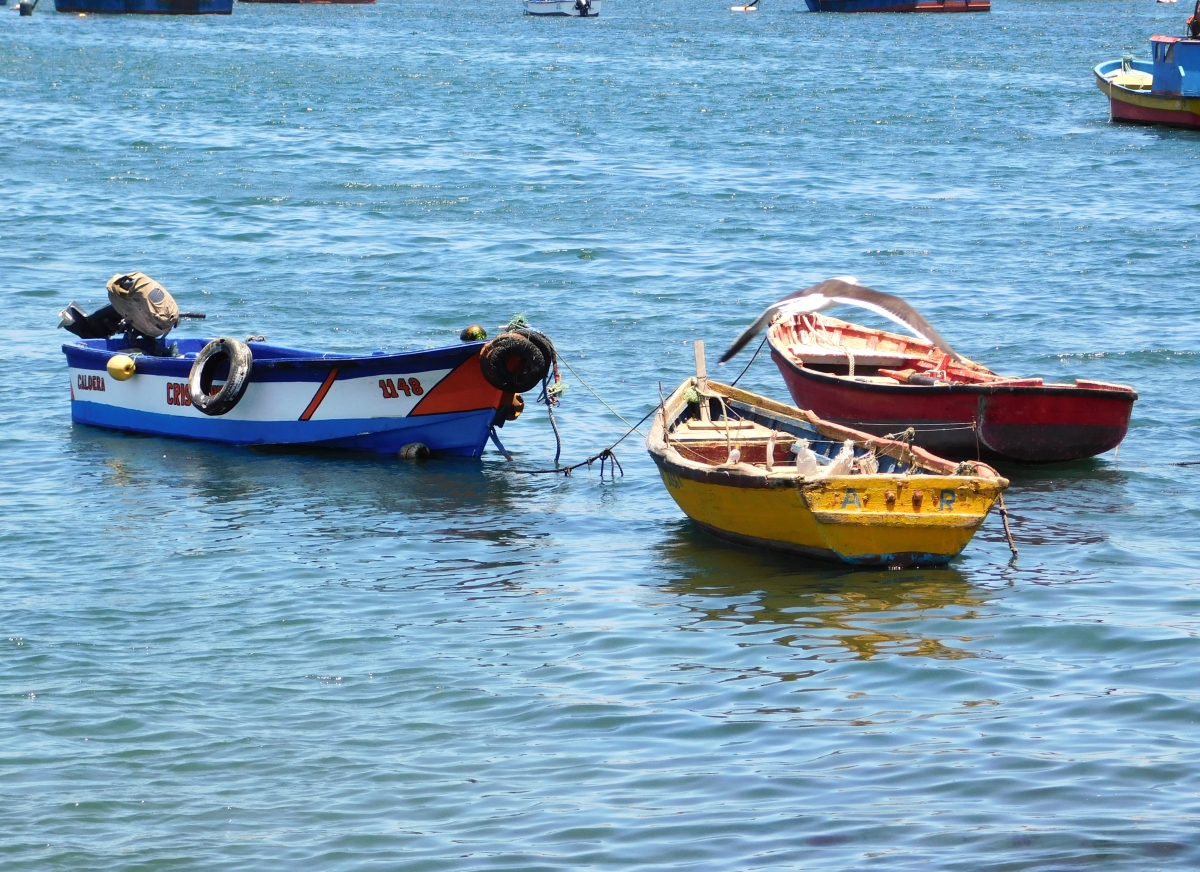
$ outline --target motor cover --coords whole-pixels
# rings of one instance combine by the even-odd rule
[[[158,339],[163,337],[178,325],[180,316],[178,306],[167,290],[150,277],[140,272],[114,275],[107,284],[109,298],[112,305],[134,330],[149,338]]]

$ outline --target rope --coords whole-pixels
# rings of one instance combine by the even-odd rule
[[[601,397],[571,366],[564,358],[562,362],[566,367],[588,391],[600,401],[602,405],[627,426],[631,426],[627,420]]]
[[[754,362],[766,341],[767,341],[767,336],[765,333],[763,338],[750,360],[740,374],[735,378],[731,384],[731,386],[736,386],[738,382],[746,373]]]
[[[941,432],[974,429],[975,423],[965,423],[959,424],[955,423],[943,426],[919,425],[909,428],[919,433],[934,432]],[[837,422],[843,426],[872,427],[884,427],[894,424],[895,422]],[[882,438],[899,438],[899,434],[892,434]]]
[[[553,411],[554,406],[559,402],[559,396],[566,386],[562,384],[557,364],[557,355],[555,354],[552,361],[552,368],[554,379],[554,385],[549,385],[550,371],[543,377],[542,389],[537,401],[546,405],[550,421],[556,440],[556,451],[554,462],[556,469],[559,463],[562,448],[561,437]]]
[[[565,467],[560,466],[562,447],[561,436],[554,413],[554,406],[558,404],[560,396],[567,386],[562,380],[558,367],[559,357],[556,353],[552,360],[553,385],[551,382],[551,372],[546,372],[537,401],[546,405],[556,441],[556,450],[553,469],[513,470],[521,473],[530,475],[561,472],[566,477],[574,470],[600,461],[600,474],[603,479],[607,465],[609,474],[615,478],[617,471],[623,476],[623,469],[613,449],[635,431],[644,436],[638,428],[658,410],[652,410],[635,424],[631,424],[593,389],[566,360],[562,358],[562,363],[597,400],[629,428],[618,440],[608,447],[578,463]],[[490,431],[490,438],[504,457],[513,462],[513,457],[503,446],[493,425]],[[510,323],[508,329],[529,326],[522,315],[515,315]]]
[[[915,427],[910,427],[900,432],[886,435],[882,438],[896,440],[906,445],[908,457],[908,467],[903,474],[907,476],[912,473],[917,466],[913,444],[916,434]]]
[[[630,435],[636,431],[638,427],[652,416],[659,412],[659,407],[655,407],[611,445],[599,452],[590,456],[584,460],[569,466],[531,470],[514,470],[514,472],[531,475],[560,473],[567,477],[576,469],[586,466],[590,469],[592,464],[599,461],[601,465],[601,476],[603,477],[606,464],[611,464],[609,471],[614,478],[618,470],[623,477],[623,470],[613,450]]]
[[[907,442],[910,448],[915,437],[916,433],[915,427],[908,427],[907,429],[894,433],[885,434],[882,438],[887,439]]]
[[[1018,550],[1012,533],[1010,528],[1008,515],[1002,494],[998,496],[998,507],[1006,537],[1012,554],[1012,563],[1015,563],[1018,557]]]
[[[513,457],[512,456],[503,445],[500,440],[495,426],[491,425],[489,435],[491,440],[500,452],[508,461],[513,462]]]

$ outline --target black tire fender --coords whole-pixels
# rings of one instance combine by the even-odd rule
[[[557,356],[556,348],[553,343],[547,335],[541,332],[527,328],[522,328],[514,331],[530,340],[541,352],[546,363],[548,372],[556,360]]]
[[[529,337],[516,332],[506,332],[487,343],[480,351],[480,367],[485,379],[494,387],[504,392],[523,393],[536,387],[548,374],[550,365],[538,344]]]
[[[246,343],[232,337],[221,337],[206,344],[197,357],[190,370],[188,384],[188,393],[193,406],[206,415],[219,416],[227,413],[236,406],[246,391],[253,363],[252,353]],[[224,384],[217,391],[213,392],[213,380],[217,373],[227,363],[229,372]]]

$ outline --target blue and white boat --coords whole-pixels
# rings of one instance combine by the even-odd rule
[[[524,0],[524,13],[530,15],[560,17],[598,17],[601,9],[602,0]]]
[[[488,381],[506,381],[495,375],[497,365],[508,375],[530,362],[520,358],[522,337],[507,332],[491,342],[476,341],[418,352],[359,356],[298,350],[253,341],[178,339],[168,354],[143,354],[125,338],[81,339],[62,345],[69,366],[72,420],[76,423],[115,430],[243,445],[300,445],[394,453],[417,442],[439,455],[480,457],[493,426],[519,414],[520,398]],[[541,363],[525,374],[525,384],[542,379],[549,364]],[[523,340],[540,336],[527,330]],[[530,387],[508,384],[524,391]]]

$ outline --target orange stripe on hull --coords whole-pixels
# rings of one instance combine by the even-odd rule
[[[332,368],[329,373],[307,407],[299,418],[300,421],[309,421],[315,413],[331,388],[338,374],[338,368]]]
[[[409,415],[416,416],[480,410],[489,408],[498,409],[501,403],[502,392],[484,379],[479,362],[479,356],[475,355],[459,365],[426,394]]]

